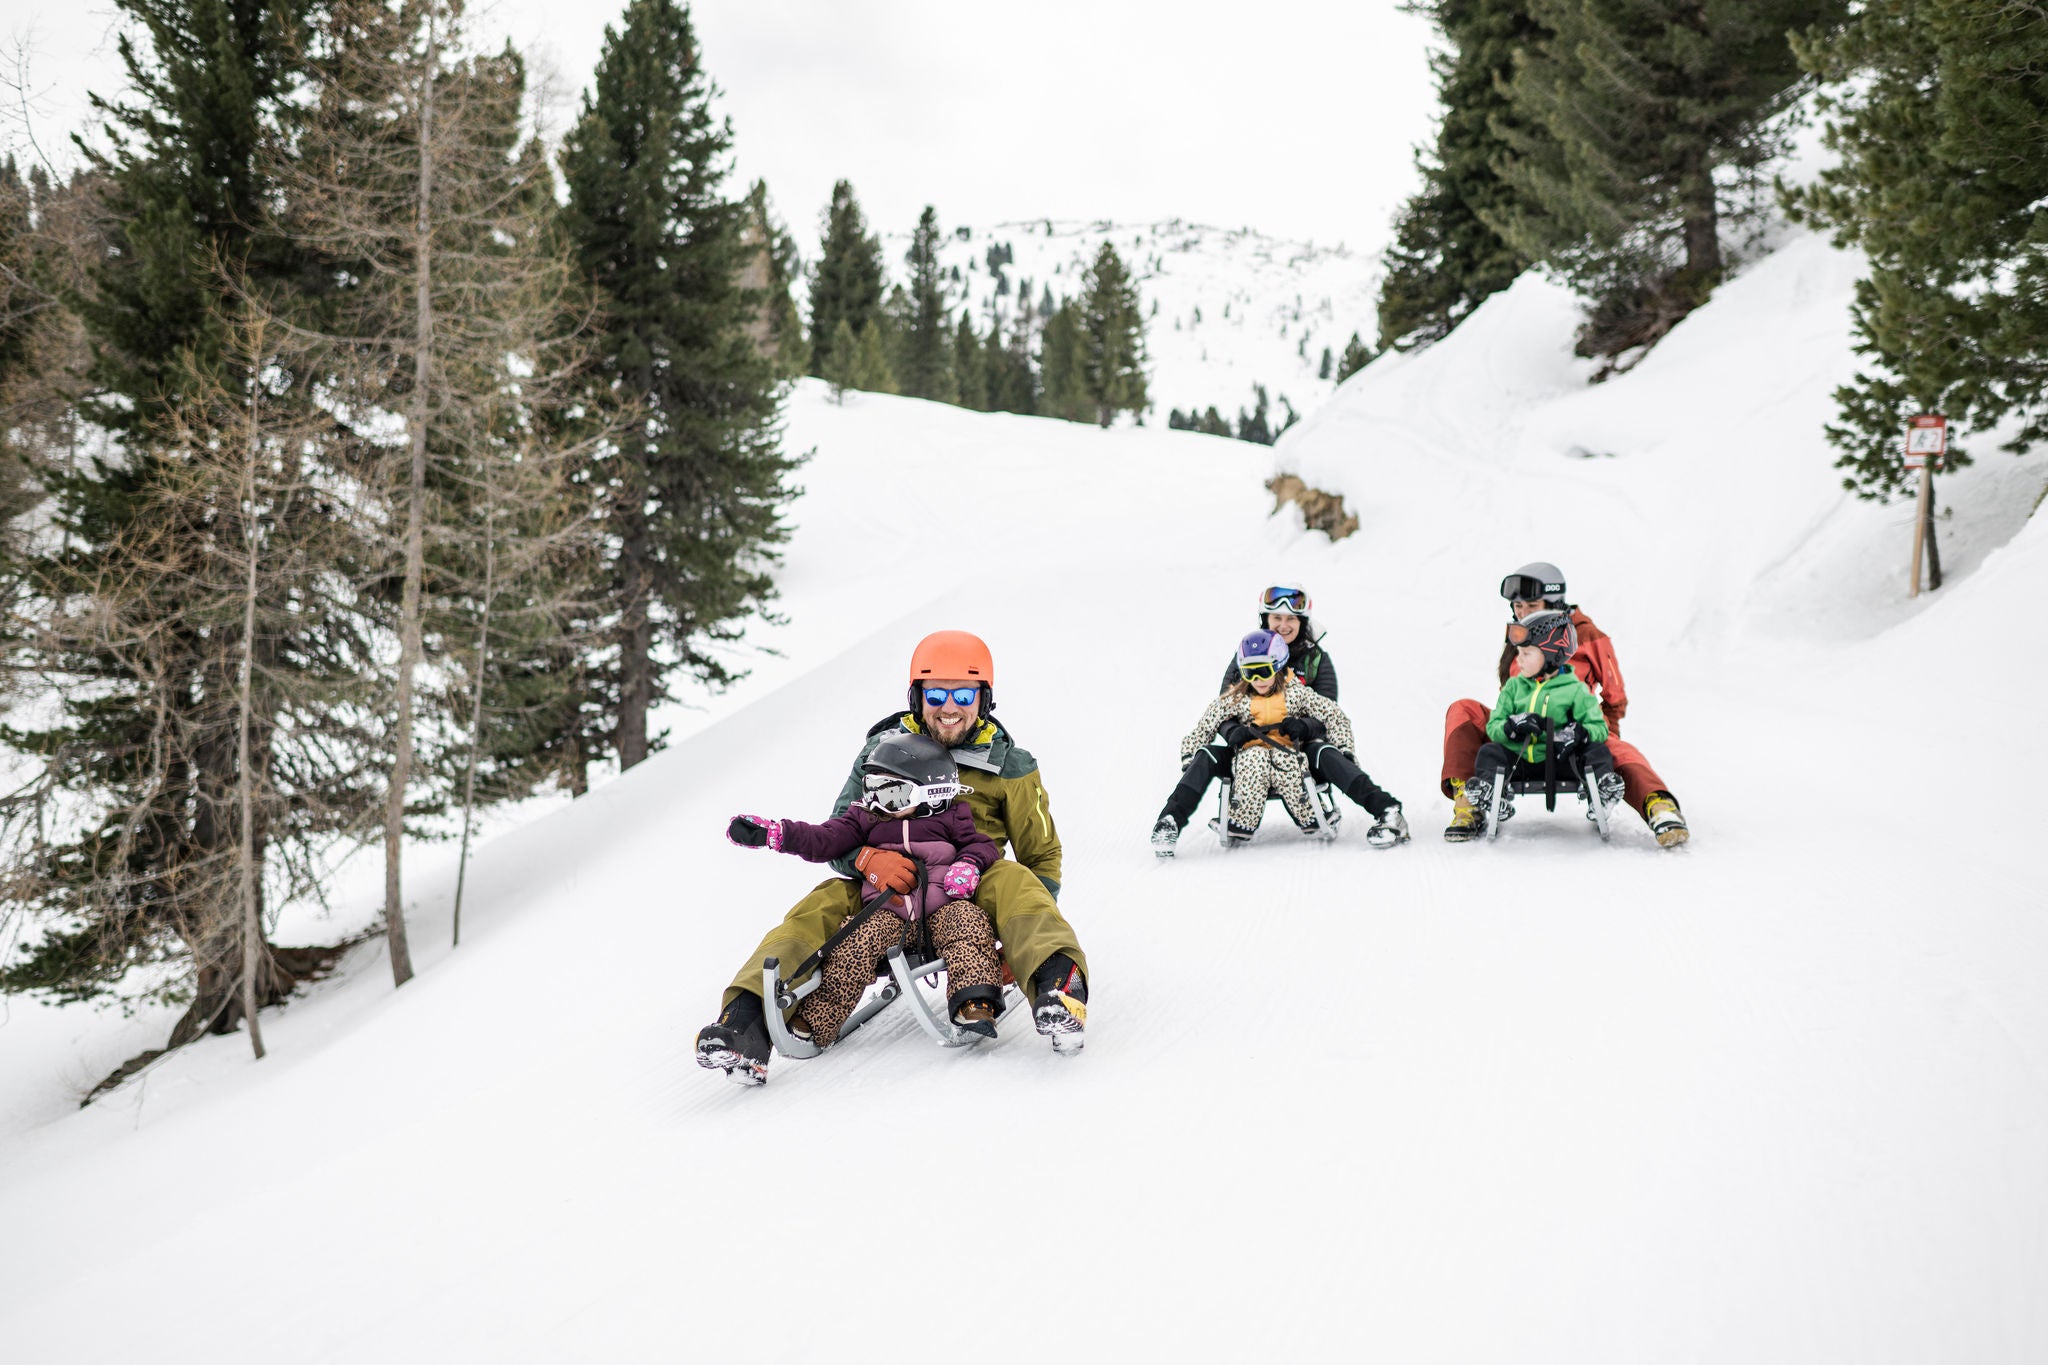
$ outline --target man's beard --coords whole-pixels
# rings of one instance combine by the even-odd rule
[[[932,737],[948,747],[954,747],[972,734],[978,717],[973,713],[964,713],[957,729],[946,727],[938,717],[927,717],[924,723]]]

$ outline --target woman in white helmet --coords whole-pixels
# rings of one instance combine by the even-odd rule
[[[1237,680],[1211,703],[1181,746],[1184,772],[1151,833],[1155,853],[1168,857],[1217,768],[1213,755],[1220,751],[1232,775],[1233,803],[1222,832],[1226,842],[1245,842],[1256,832],[1269,797],[1279,795],[1298,825],[1313,829],[1317,818],[1304,778],[1313,771],[1375,817],[1366,839],[1375,848],[1389,848],[1409,838],[1407,825],[1398,801],[1376,785],[1353,758],[1354,737],[1348,718],[1337,704],[1311,689],[1290,669],[1288,643],[1277,632],[1260,628],[1243,637],[1233,657]]]

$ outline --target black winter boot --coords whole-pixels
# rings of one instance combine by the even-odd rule
[[[1034,1024],[1038,1032],[1049,1037],[1056,1053],[1071,1055],[1082,1050],[1086,1016],[1087,984],[1079,968],[1063,953],[1054,953],[1034,974],[1032,979]]]
[[[764,1084],[771,1049],[765,1025],[763,998],[753,993],[742,991],[721,1013],[717,1021],[701,1030],[697,1038],[697,1060],[702,1067],[724,1071],[728,1077],[738,1083],[751,1086]]]

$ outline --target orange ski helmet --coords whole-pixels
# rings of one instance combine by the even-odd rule
[[[980,713],[985,715],[994,708],[992,691],[994,670],[992,656],[986,643],[977,636],[965,631],[947,630],[932,633],[919,642],[913,652],[909,673],[910,689],[909,698],[912,714],[920,714],[920,689],[927,681],[963,679],[981,684]]]

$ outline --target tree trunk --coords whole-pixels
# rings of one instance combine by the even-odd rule
[[[1942,587],[1942,573],[1939,555],[1935,511],[1936,504],[1934,480],[1930,469],[1928,480],[1929,492],[1924,530],[1925,546],[1929,572],[1929,591]]]
[[[1704,301],[1705,293],[1720,281],[1724,265],[1718,234],[1718,208],[1711,167],[1698,163],[1681,181],[1683,236],[1686,255],[1685,269],[1702,292],[1698,301]]]
[[[471,838],[475,778],[481,734],[481,724],[488,653],[488,630],[494,585],[495,558],[494,501],[495,484],[486,463],[486,566],[476,656],[470,742],[466,765],[461,840],[454,900],[451,946],[459,946],[461,914],[466,880],[466,868]]]
[[[242,1003],[254,1056],[259,1060],[266,1055],[259,1024],[256,979],[262,952],[262,923],[258,906],[254,830],[254,799],[250,745],[259,543],[256,506],[255,472],[260,452],[257,397],[261,363],[251,367],[243,500],[246,562],[242,649],[237,726],[237,791],[240,856],[239,878],[240,900]]]
[[[639,764],[648,754],[647,716],[654,688],[652,651],[653,632],[650,608],[652,585],[650,534],[645,509],[645,495],[638,475],[632,478],[634,500],[625,517],[620,560],[627,599],[621,621],[620,701],[616,740],[621,771]]]
[[[385,919],[395,986],[403,986],[413,974],[402,904],[402,853],[405,807],[413,756],[413,676],[422,651],[421,622],[425,464],[433,333],[431,213],[435,72],[438,61],[437,33],[430,15],[420,117],[418,207],[414,266],[416,302],[414,390],[410,409],[410,469],[400,630],[401,652],[397,679],[395,755],[387,796],[385,822]]]

